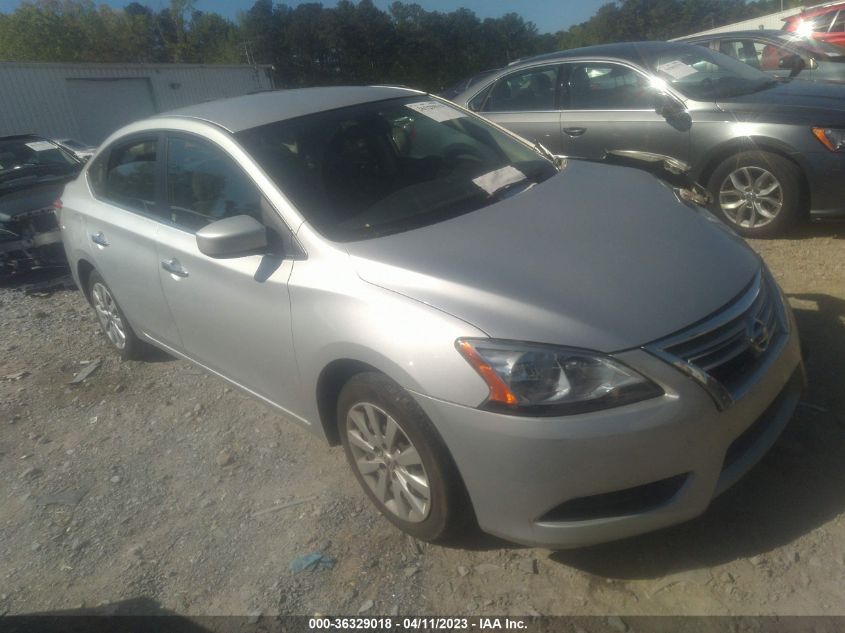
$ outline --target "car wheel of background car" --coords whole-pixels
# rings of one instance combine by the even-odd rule
[[[718,166],[709,179],[708,188],[712,198],[712,210],[724,221],[739,233],[747,237],[770,237],[781,233],[799,218],[801,207],[801,183],[799,170],[792,162],[776,154],[760,151],[751,151],[737,154],[730,157]]]
[[[145,350],[145,344],[137,338],[105,282],[98,272],[92,270],[88,282],[88,291],[91,302],[101,327],[112,345],[124,360],[141,359]]]
[[[356,375],[342,388],[338,404],[338,426],[346,457],[362,488],[385,517],[406,533],[425,541],[443,541],[457,536],[468,527],[471,514],[470,502],[457,469],[441,438],[419,406],[405,390],[383,374],[369,372]]]

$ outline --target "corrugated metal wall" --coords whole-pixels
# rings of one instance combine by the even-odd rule
[[[70,137],[97,144],[103,138],[82,138],[82,129],[92,130],[98,118],[110,118],[104,116],[113,106],[105,99],[91,110],[90,104],[82,111],[76,111],[68,93],[68,80],[81,79],[106,81],[133,78],[147,79],[151,88],[154,107],[159,112],[214,99],[241,95],[260,90],[273,89],[269,66],[201,65],[154,64],[145,65],[125,64],[69,64],[0,62],[0,136],[21,133],[31,133],[58,138]],[[79,121],[84,118],[89,119],[86,126]]]
[[[690,34],[689,36],[705,35],[735,31],[748,30],[768,29],[781,30],[784,24],[783,20],[802,11],[805,7],[801,6],[779,12],[761,16],[754,18]]]

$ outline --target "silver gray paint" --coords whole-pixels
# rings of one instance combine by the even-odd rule
[[[260,117],[247,114],[250,98],[220,106],[221,122],[208,122],[209,107],[178,116],[156,118],[131,125],[105,143],[145,129],[199,133],[229,154],[248,173],[301,245],[306,257],[282,260],[269,277],[257,277],[262,255],[216,259],[199,252],[195,235],[93,198],[84,175],[66,187],[61,221],[66,250],[77,282],[82,261],[98,268],[139,336],[220,376],[282,412],[319,436],[326,436],[315,397],[320,374],[333,363],[352,359],[386,374],[409,391],[428,414],[458,464],[482,528],[515,541],[561,547],[608,540],[675,523],[702,512],[713,495],[749,467],[767,449],[795,406],[791,395],[768,434],[733,472],[718,476],[725,449],[774,399],[801,363],[794,323],[782,352],[773,358],[744,398],[721,413],[704,390],[673,367],[636,347],[702,319],[735,296],[760,267],[758,257],[717,223],[678,202],[670,190],[638,171],[570,162],[560,174],[526,192],[470,214],[428,228],[360,243],[336,244],[318,235],[223,128],[233,125],[238,111],[253,122],[267,116],[265,96],[255,95]],[[478,408],[489,393],[484,382],[455,349],[455,339],[489,335],[619,352],[616,356],[665,388],[665,396],[601,412],[555,418],[531,418],[490,413]],[[696,475],[671,503],[657,511],[584,523],[544,525],[536,521],[543,512],[569,498],[640,484],[679,470]],[[346,102],[341,90],[330,104],[315,90],[314,110]],[[405,95],[408,91],[381,88],[370,91],[373,100]],[[174,260],[187,276],[173,274],[159,265]],[[347,99],[359,103],[368,91],[355,88]],[[97,246],[90,237],[101,233],[108,246]]]
[[[759,266],[759,260],[743,243],[727,240],[710,226],[711,221],[680,203],[668,187],[657,186],[653,177],[637,170],[570,161],[563,172],[526,192],[485,209],[415,231],[347,245],[360,275],[366,280],[433,305],[480,327],[491,337],[552,343],[611,352],[638,346],[685,327],[729,302],[747,285]]]
[[[845,127],[845,86],[820,82],[792,81],[779,84],[761,92],[718,101],[696,101],[669,89],[668,93],[681,104],[687,116],[671,121],[648,109],[614,110],[560,110],[552,112],[483,112],[485,117],[530,139],[540,141],[554,152],[574,158],[604,160],[621,151],[638,151],[664,155],[689,166],[689,176],[693,181],[706,186],[709,174],[726,157],[748,149],[763,149],[782,154],[797,163],[807,181],[811,214],[818,216],[845,216],[845,181],[829,175],[845,172],[845,155],[827,151],[809,130],[813,126]],[[660,48],[694,47],[693,44],[642,42],[603,45],[548,54],[520,61],[485,77],[454,98],[454,102],[466,107],[472,98],[503,77],[529,67],[591,61],[616,63],[635,68],[648,78],[654,78],[649,59]],[[584,128],[582,135],[572,137],[564,131],[570,128]]]

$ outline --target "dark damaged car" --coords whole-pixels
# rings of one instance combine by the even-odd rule
[[[65,264],[65,258],[54,206],[61,194],[65,184],[77,176],[84,163],[52,141],[32,135],[0,137],[0,275],[8,275],[40,267]]]

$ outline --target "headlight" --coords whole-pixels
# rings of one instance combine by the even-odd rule
[[[833,128],[815,127],[811,130],[818,140],[830,151],[837,152],[845,150],[845,128]]]
[[[490,339],[457,339],[456,344],[457,349],[486,382],[491,392],[483,407],[488,409],[525,415],[540,416],[573,414],[620,406],[662,395],[663,390],[645,377],[614,359],[600,354],[557,347]]]

